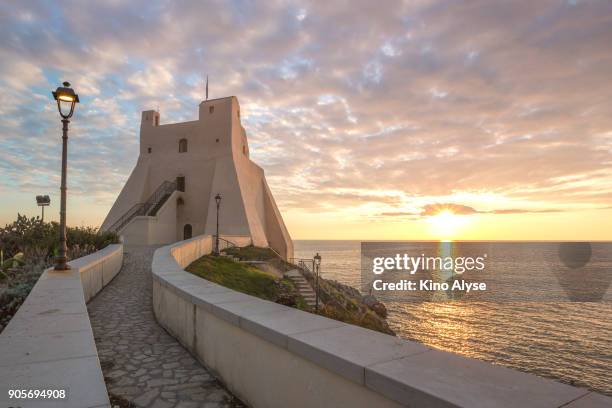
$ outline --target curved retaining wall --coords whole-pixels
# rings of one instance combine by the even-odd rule
[[[0,336],[0,406],[31,407],[106,407],[110,405],[86,306],[86,302],[102,289],[121,269],[123,254],[123,244],[109,246],[97,252],[70,262],[72,270],[60,272],[48,269],[44,272],[16,314],[11,320]],[[8,389],[26,390],[35,389],[67,389],[67,400],[45,400],[41,399],[17,400],[8,398]]]
[[[578,407],[609,406],[611,399],[588,391],[454,354],[430,349],[419,343],[404,340],[287,307],[234,291],[185,272],[183,268],[212,249],[211,236],[200,236],[156,250],[152,266],[154,311],[158,321],[205,365],[218,376],[235,395],[252,407],[393,407],[400,406],[423,407]]]

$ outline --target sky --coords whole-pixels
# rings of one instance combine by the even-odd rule
[[[210,75],[210,98],[237,95],[253,161],[262,167],[293,239],[505,239],[612,240],[612,1],[594,1],[364,1],[305,2],[283,1],[0,1],[0,225],[13,221],[18,212],[37,216],[35,194],[50,194],[52,203],[45,217],[58,220],[61,146],[59,117],[50,92],[64,81],[69,80],[81,98],[70,128],[68,225],[100,225],[136,163],[141,110],[160,109],[162,124],[197,119],[197,106],[204,97],[204,77]]]

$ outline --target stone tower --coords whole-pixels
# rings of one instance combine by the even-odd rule
[[[241,124],[239,102],[234,96],[203,101],[199,107],[199,118],[195,121],[161,125],[159,113],[155,111],[143,111],[140,132],[140,152],[137,164],[102,225],[101,230],[115,231],[124,237],[125,244],[165,244],[202,234],[214,235],[216,231],[216,208],[215,197],[218,193],[222,197],[219,216],[220,236],[231,241],[231,237],[250,237],[254,245],[272,248],[285,258],[293,258],[293,244],[265,178],[263,169],[250,160],[248,143],[245,130]]]

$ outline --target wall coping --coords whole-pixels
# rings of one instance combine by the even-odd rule
[[[112,244],[97,252],[69,262],[72,269],[68,271],[55,271],[51,268],[44,271],[26,299],[0,336],[0,402],[11,406],[78,407],[101,407],[110,405],[86,305],[81,275],[110,259],[123,254],[123,244]],[[8,399],[8,389],[28,390],[33,389],[67,389],[67,400]]]
[[[182,268],[206,253],[201,252],[194,259],[174,259],[175,250],[191,245],[205,247],[204,242],[212,236],[198,236],[191,239],[160,248],[155,252],[152,267],[153,279],[187,301],[203,308],[217,317],[243,330],[290,352],[320,367],[402,404],[413,406],[476,407],[580,407],[585,402],[589,407],[612,406],[612,399],[596,393],[482,361],[428,348],[423,344],[402,339],[288,307],[235,291],[186,272]]]

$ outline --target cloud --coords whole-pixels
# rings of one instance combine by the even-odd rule
[[[531,203],[526,208],[568,208],[578,205],[603,206],[612,200],[612,126],[609,40],[612,36],[612,2],[582,2],[575,5],[555,1],[491,3],[487,1],[449,2],[435,1],[391,2],[384,7],[367,1],[352,2],[350,8],[335,2],[86,2],[66,2],[58,6],[31,0],[0,8],[0,166],[3,175],[0,188],[36,192],[58,186],[59,126],[49,92],[64,79],[70,80],[83,99],[74,119],[70,142],[71,192],[111,206],[137,158],[140,111],[160,107],[163,122],[194,120],[204,92],[202,79],[209,74],[211,97],[238,95],[253,159],[263,167],[282,211],[315,209],[340,213],[351,209],[378,214],[416,207],[427,213],[426,204],[453,200],[456,194],[495,195],[500,203],[487,211],[498,214],[524,211],[505,202]],[[471,206],[453,208],[469,215]]]
[[[383,217],[411,217],[415,218],[435,216],[443,212],[450,212],[456,215],[492,214],[502,215],[507,214],[527,214],[550,213],[557,213],[567,211],[562,209],[553,209],[549,208],[541,209],[530,209],[508,208],[489,210],[478,210],[470,206],[452,203],[435,203],[425,205],[418,211],[403,211],[385,212],[378,214]]]
[[[422,212],[419,214],[422,216],[429,216],[436,215],[442,212],[447,211],[451,212],[458,215],[469,215],[474,214],[480,212],[469,206],[457,204],[449,203],[442,203],[440,204],[429,204],[423,207]]]

